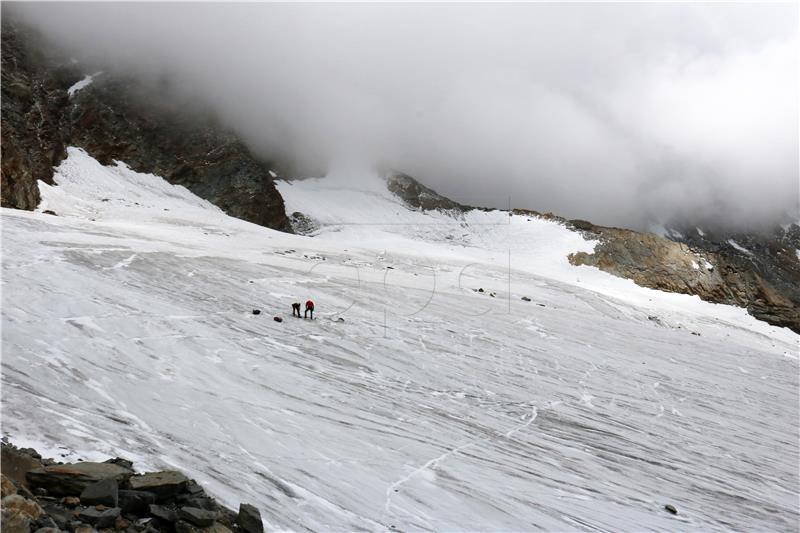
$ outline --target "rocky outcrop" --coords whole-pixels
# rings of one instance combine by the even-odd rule
[[[800,287],[800,262],[792,249],[776,254],[781,260],[769,262],[769,257],[759,252],[759,260],[740,257],[741,252],[711,245],[690,245],[651,234],[622,229],[597,226],[584,221],[566,221],[569,226],[600,242],[591,255],[584,252],[570,254],[569,259],[572,264],[593,266],[617,276],[630,279],[639,285],[655,289],[699,296],[702,300],[745,307],[755,317],[777,326],[787,327],[800,334],[800,296],[795,288]],[[784,280],[778,288],[763,274],[769,271],[769,278]]]
[[[17,464],[27,464],[20,458],[27,457],[33,467],[21,476],[16,469],[13,477],[6,475],[5,463],[1,477],[3,490],[2,505],[2,531],[16,533],[57,533],[64,530],[73,533],[90,533],[94,531],[118,531],[128,533],[157,533],[165,531],[179,533],[264,533],[260,512],[252,505],[242,503],[238,513],[221,506],[194,481],[176,471],[168,471],[137,474],[128,460],[114,459],[104,462],[83,462],[62,464],[42,458],[31,449],[21,450],[3,442],[3,457],[9,457]]]
[[[416,209],[429,210],[452,210],[462,212],[475,208],[455,202],[439,194],[435,191],[423,185],[412,177],[406,174],[395,172],[386,175],[387,184],[388,190],[401,199],[408,205]]]
[[[37,180],[52,183],[53,169],[66,155],[65,146],[78,146],[105,165],[117,160],[123,161],[136,171],[157,174],[173,184],[183,185],[195,194],[215,204],[232,216],[275,229],[291,231],[282,199],[274,185],[270,162],[257,159],[236,136],[218,125],[212,116],[164,100],[160,88],[146,87],[136,79],[121,77],[109,72],[93,76],[90,83],[70,95],[67,91],[87,74],[78,65],[60,57],[37,36],[5,15],[2,25],[2,206],[33,210],[39,203]]]

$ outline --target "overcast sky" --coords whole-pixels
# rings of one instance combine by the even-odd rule
[[[753,223],[773,220],[788,212],[798,217],[798,9],[796,4],[435,4],[86,4],[15,5],[44,32],[82,59],[104,62],[143,76],[171,76],[177,87],[213,107],[259,153],[288,155],[309,167],[381,165],[408,172],[440,192],[467,203],[482,205],[526,207],[602,223],[640,227],[651,221],[690,216]]]

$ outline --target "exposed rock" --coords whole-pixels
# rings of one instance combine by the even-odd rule
[[[578,227],[600,241],[592,254],[581,252],[568,255],[571,264],[593,266],[614,275],[630,279],[639,285],[655,289],[699,296],[703,300],[746,307],[753,316],[775,325],[789,327],[800,334],[800,289],[796,290],[797,298],[793,301],[789,297],[795,293],[788,289],[780,291],[770,284],[753,265],[744,264],[741,258],[733,258],[728,254],[718,251],[702,250],[649,233],[641,233],[629,230],[596,226],[581,223]],[[784,275],[793,279],[800,288],[800,260],[792,272],[784,268]]]
[[[133,469],[133,462],[123,458],[117,457],[104,461],[105,463],[114,464],[118,465],[131,470]]]
[[[239,512],[235,523],[246,533],[263,533],[263,524],[259,510],[251,504],[241,503],[239,508]]]
[[[526,302],[530,302],[531,300],[532,299],[526,296],[522,296],[524,297],[521,297],[521,300]]]
[[[320,229],[319,224],[314,220],[300,212],[294,211],[289,217],[289,223],[294,233],[301,235],[310,235]]]
[[[2,465],[2,474],[17,484],[18,487],[27,487],[26,472],[42,466],[41,457],[37,458],[28,452],[21,450],[10,444],[3,443],[0,454],[0,462]],[[5,181],[2,185],[5,186]]]
[[[22,494],[9,494],[3,500],[2,524],[3,532],[24,533],[41,530],[46,533],[51,530],[92,533],[100,530],[106,533],[114,529],[118,531],[149,533],[173,532],[231,533],[242,526],[235,526],[237,514],[218,503],[204,492],[204,488],[179,472],[169,471],[149,473],[125,479],[132,475],[132,462],[122,459],[115,459],[100,463],[78,463],[66,465],[47,465],[60,468],[48,470],[40,465],[34,469],[57,477],[62,485],[63,468],[68,470],[70,484],[75,482],[75,468],[81,466],[81,482],[91,475],[120,473],[124,473],[121,482],[139,487],[146,486],[158,491],[166,503],[157,506],[155,493],[141,490],[119,489],[120,480],[113,476],[96,481],[84,488],[81,494],[84,501],[74,496],[63,497],[59,500],[49,496],[38,498],[31,494],[29,499]],[[32,450],[20,450],[14,448],[13,452],[24,454],[30,457],[39,456]],[[108,506],[113,500],[114,487],[116,489],[118,506]],[[9,491],[15,485],[10,479],[6,485]],[[52,463],[51,459],[42,459],[43,463]],[[4,442],[3,447],[14,447]]]
[[[275,187],[271,169],[276,165],[256,158],[240,140],[200,108],[189,110],[183,104],[177,112],[168,92],[161,87],[145,86],[141,79],[116,77],[112,69],[107,69],[89,85],[70,97],[66,90],[86,74],[42,41],[40,37],[4,13],[2,27],[2,206],[32,210],[39,204],[38,179],[52,184],[53,169],[66,155],[66,146],[79,146],[103,164],[110,164],[115,160],[123,161],[136,171],[157,174],[173,184],[183,185],[195,194],[213,203],[230,215],[271,228],[290,231],[283,200]]]
[[[23,514],[3,508],[0,514],[0,529],[4,533],[30,533],[30,519]]]
[[[114,527],[117,531],[127,530],[130,526],[130,522],[121,516],[116,519]]]
[[[4,498],[7,496],[12,495],[17,493],[16,487],[10,478],[6,477],[4,474],[0,474],[0,498]]]
[[[79,505],[81,501],[79,497],[72,496],[68,496],[61,499],[61,503],[66,506],[69,507],[75,507]]]
[[[18,494],[13,494],[2,499],[2,508],[6,511],[20,514],[33,521],[39,518],[44,512],[37,502],[26,498]]]
[[[156,496],[152,492],[133,490],[118,490],[118,497],[119,504],[124,514],[142,514],[147,512],[150,505],[156,503]]]
[[[665,510],[666,510],[672,514],[676,514],[678,513],[676,508],[672,505],[671,504],[667,504],[666,506],[665,504]]]
[[[474,208],[456,202],[439,194],[435,191],[423,185],[407,174],[392,172],[387,175],[387,186],[389,191],[401,199],[408,205],[416,209],[429,210],[449,210],[461,212],[469,210]]]
[[[149,514],[154,517],[168,522],[175,522],[178,518],[177,512],[174,508],[166,506],[160,505],[149,505]]]
[[[43,487],[53,496],[66,496],[79,495],[88,486],[99,481],[107,479],[113,479],[120,482],[125,480],[133,474],[130,469],[115,464],[107,463],[82,462],[50,466],[37,468],[28,472],[26,476],[30,487]]]
[[[120,515],[122,509],[115,507],[101,510],[91,507],[83,510],[78,515],[80,519],[94,526],[99,529],[114,527],[117,519]]]
[[[66,529],[68,522],[73,519],[73,515],[71,511],[63,507],[52,502],[45,502],[42,506],[44,511],[55,523],[59,529]]]
[[[215,522],[215,523],[208,527],[202,530],[203,533],[232,533],[232,530],[219,522]]]
[[[186,487],[189,481],[187,477],[180,472],[176,471],[162,471],[148,473],[131,477],[128,482],[131,489],[151,492],[156,495],[157,500],[163,500],[173,497]]]
[[[36,530],[35,533],[60,533],[60,529],[56,527],[44,527]]]
[[[87,486],[82,492],[80,496],[80,500],[83,505],[91,506],[96,505],[104,505],[115,508],[118,504],[118,482],[114,479],[106,479]]]
[[[180,520],[175,523],[175,533],[198,533],[199,531],[197,528],[188,522],[183,520]]]
[[[252,312],[253,315],[260,315],[261,311],[262,310],[256,309],[255,308]]]
[[[194,507],[182,507],[179,512],[179,516],[180,518],[200,527],[206,527],[211,525],[217,519],[217,512]]]

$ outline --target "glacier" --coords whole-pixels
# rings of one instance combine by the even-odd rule
[[[104,167],[80,149],[70,147],[50,186],[40,182],[43,201],[36,213],[2,208],[2,431],[10,440],[65,459],[125,456],[141,469],[169,467],[184,470],[228,506],[245,500],[258,506],[269,530],[613,531],[656,530],[798,530],[800,487],[798,476],[798,335],[756,320],[741,309],[647,289],[589,267],[569,265],[567,253],[592,250],[595,244],[556,222],[499,211],[423,212],[404,206],[375,175],[337,175],[278,183],[289,213],[299,211],[319,223],[313,236],[289,235],[241,221],[157,176],[137,173],[122,163]],[[317,320],[291,319],[289,303],[309,298],[317,302]],[[665,503],[677,507],[677,516],[664,511]]]

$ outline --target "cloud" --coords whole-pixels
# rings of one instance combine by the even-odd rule
[[[168,77],[179,90],[217,111],[257,152],[291,157],[303,172],[319,173],[338,161],[354,160],[408,172],[449,197],[479,205],[527,207],[605,223],[638,227],[675,218],[730,224],[763,224],[789,214],[800,219],[798,184],[798,6],[789,4],[287,4],[34,3],[13,6],[16,11],[87,63],[96,62],[147,78]]]

